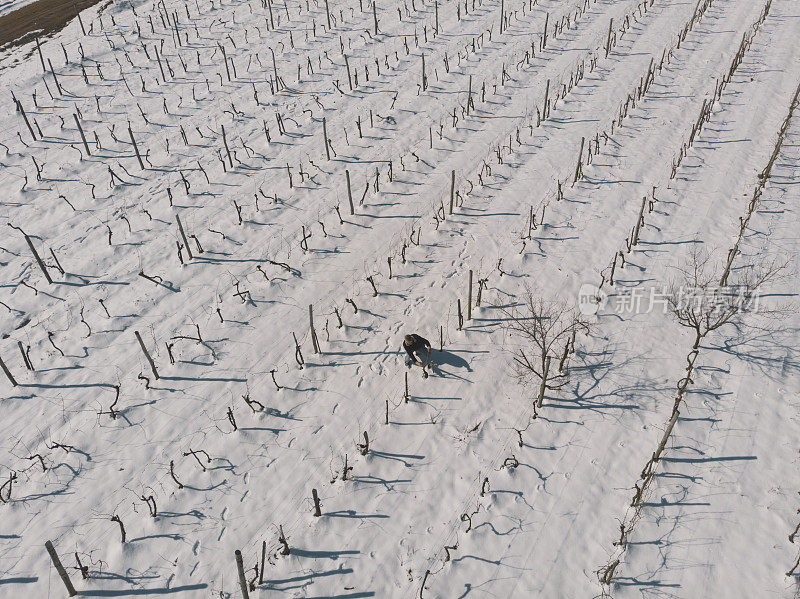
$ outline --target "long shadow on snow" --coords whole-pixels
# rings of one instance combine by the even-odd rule
[[[313,559],[322,559],[320,558],[337,559],[344,555],[356,555],[362,553],[357,550],[335,550],[331,551],[313,550],[307,550],[292,547],[291,552],[293,556],[302,557]]]
[[[466,368],[468,372],[472,372],[472,369],[467,361],[463,358],[452,352],[441,350],[432,350],[432,357],[438,366],[451,366],[457,368]],[[487,351],[481,351],[479,352],[469,352],[472,353],[490,353]]]
[[[372,450],[369,454],[374,457],[402,462],[407,468],[415,465],[405,460],[422,460],[426,457],[423,455],[405,454],[391,453]]]
[[[340,566],[338,569],[325,571],[316,572],[312,570],[309,574],[306,574],[289,578],[268,580],[263,583],[267,587],[272,589],[285,591],[290,589],[284,588],[274,588],[279,585],[287,585],[292,583],[307,582],[312,582],[316,578],[331,576],[336,575],[352,574],[353,570],[350,568],[344,568]],[[302,587],[307,585],[298,585]]]
[[[206,589],[208,585],[203,582],[198,584],[167,588],[148,588],[117,590],[83,590],[78,592],[78,596],[105,597],[147,596],[150,595],[163,595],[179,593],[190,591],[197,591],[202,589]]]
[[[356,599],[367,598],[376,596],[374,592],[370,591],[366,591],[362,592],[356,592],[352,593],[335,595],[313,596],[309,596],[308,599]]]
[[[667,587],[672,588],[680,588],[680,584],[674,583],[663,583],[659,580],[647,581],[641,581],[635,578],[622,577],[614,580],[614,585],[621,587],[627,586],[650,587],[654,587],[663,588]]]
[[[325,517],[351,518],[354,519],[382,519],[389,518],[389,515],[376,513],[374,514],[360,514],[353,510],[338,510],[333,512],[328,512],[321,514]]]
[[[0,585],[11,584],[20,584],[37,582],[40,579],[37,577],[19,577],[15,578],[0,579]]]

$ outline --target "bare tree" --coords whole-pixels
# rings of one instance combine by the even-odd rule
[[[773,316],[785,313],[786,307],[764,307],[759,305],[763,286],[783,278],[787,263],[773,262],[759,266],[749,266],[738,269],[726,286],[719,286],[722,268],[708,253],[695,249],[685,265],[677,268],[678,274],[670,283],[667,290],[667,302],[672,313],[682,326],[692,329],[696,333],[693,349],[697,349],[702,339],[709,333],[729,323],[738,324],[744,312],[758,310],[761,315]]]
[[[578,330],[589,331],[589,324],[582,316],[575,306],[566,302],[552,300],[539,296],[530,287],[526,287],[522,301],[509,308],[500,308],[508,320],[504,321],[506,330],[521,341],[520,345],[514,349],[513,358],[518,380],[523,383],[533,380],[540,384],[535,404],[538,409],[542,407],[544,397],[546,390],[556,390],[564,386],[568,380],[568,369],[565,365],[567,356],[574,351],[574,340]],[[558,370],[550,367],[553,358],[560,359]]]

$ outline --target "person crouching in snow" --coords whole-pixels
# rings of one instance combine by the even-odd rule
[[[406,367],[411,367],[412,364],[416,364],[424,368],[429,362],[431,350],[431,345],[428,340],[416,334],[409,334],[404,337],[403,346],[408,355],[405,360]]]

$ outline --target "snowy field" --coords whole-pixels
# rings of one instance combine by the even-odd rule
[[[0,16],[12,13],[14,11],[26,5],[32,3],[28,0],[0,0]]]
[[[357,598],[797,597],[799,591],[797,428],[800,417],[800,318],[797,269],[800,252],[800,4],[794,0],[319,0],[141,0],[89,8],[53,37],[7,49],[0,58],[0,274],[0,598],[69,596],[44,544],[50,540],[79,596]],[[696,331],[671,308],[678,294],[704,294],[720,284],[748,300],[743,311],[703,313]],[[547,321],[526,310],[526,298],[571,309],[567,331],[544,353],[511,329]],[[432,340],[430,376],[403,364],[402,336],[413,331]],[[538,365],[519,378],[521,352],[547,363],[544,387]],[[235,551],[243,557],[241,586]]]

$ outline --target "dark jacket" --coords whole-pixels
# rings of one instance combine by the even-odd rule
[[[430,342],[426,339],[418,335],[414,334],[410,336],[414,339],[410,346],[403,342],[403,346],[406,351],[412,360],[416,360],[414,352],[429,351],[431,346]]]

